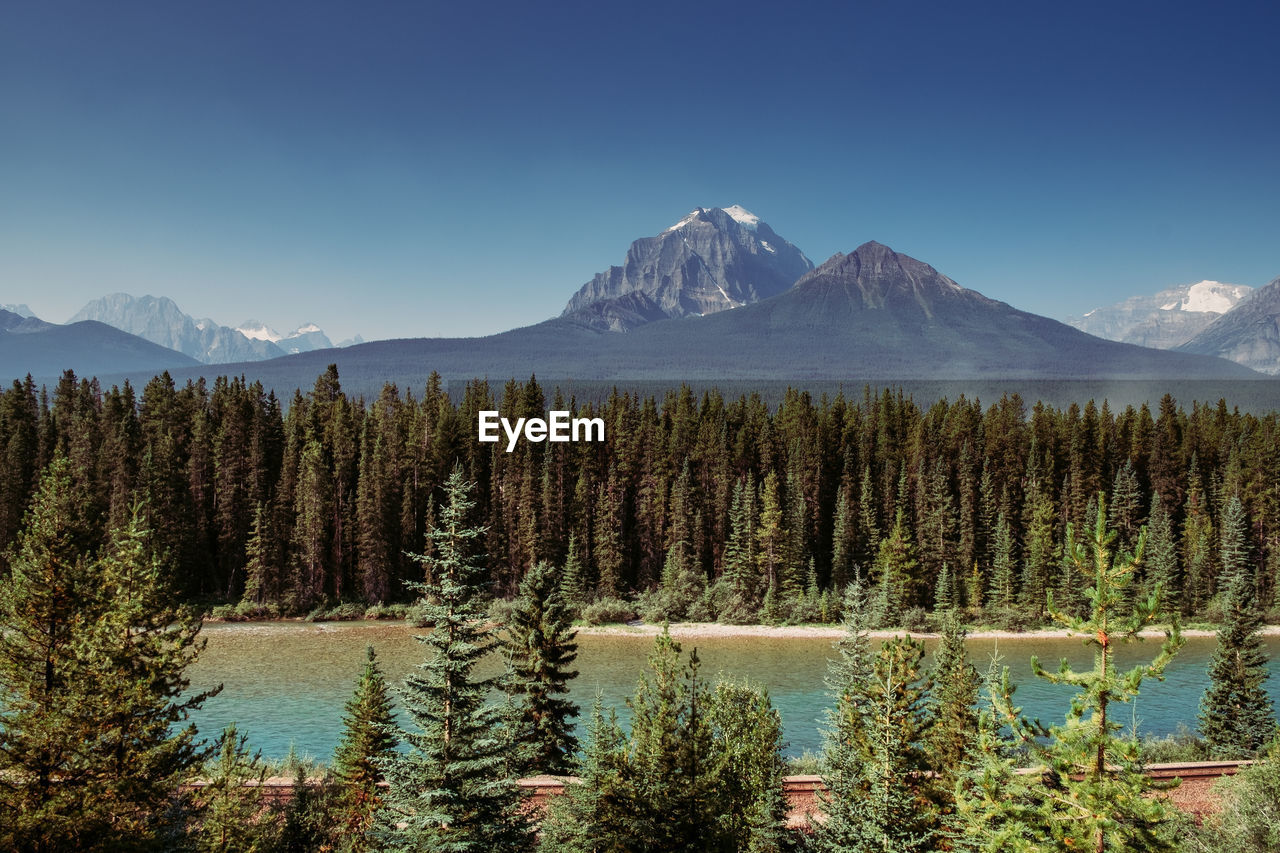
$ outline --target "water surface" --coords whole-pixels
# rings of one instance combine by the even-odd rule
[[[203,689],[222,683],[225,688],[194,717],[203,735],[212,737],[232,720],[267,757],[283,757],[292,745],[299,753],[327,761],[341,735],[343,708],[363,667],[366,646],[373,644],[393,685],[424,660],[424,647],[412,638],[423,631],[401,623],[357,622],[353,623],[271,623],[209,624],[204,631],[209,646],[191,672],[193,688]],[[824,681],[833,641],[825,638],[713,637],[681,641],[686,652],[696,647],[705,677],[749,678],[766,686],[782,717],[790,756],[821,749],[821,717],[831,701]],[[1164,735],[1195,726],[1199,700],[1208,683],[1205,669],[1216,642],[1214,638],[1190,638],[1167,672],[1165,682],[1145,681],[1138,703],[1116,709],[1115,719],[1146,734]],[[1064,655],[1075,667],[1090,667],[1092,655],[1079,639],[1018,638],[968,641],[969,657],[982,672],[997,648],[1018,687],[1016,698],[1026,714],[1050,723],[1061,721],[1073,690],[1035,679],[1028,660],[1037,653],[1050,671]],[[626,723],[625,699],[632,695],[653,644],[652,636],[634,635],[580,636],[579,674],[570,694],[586,711],[598,690]],[[1117,658],[1123,668],[1150,659],[1158,652],[1158,640],[1123,647]],[[1280,696],[1280,636],[1265,638],[1272,663],[1268,687],[1273,697]],[[937,641],[925,642],[931,652]]]

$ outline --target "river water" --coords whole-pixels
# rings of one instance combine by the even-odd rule
[[[194,718],[203,736],[212,737],[232,721],[268,759],[283,757],[292,747],[301,755],[328,761],[341,734],[343,708],[364,665],[366,645],[374,645],[391,684],[395,684],[424,659],[424,647],[412,638],[423,631],[397,622],[358,622],[350,623],[214,623],[205,627],[208,647],[190,673],[194,689],[225,686]],[[782,717],[790,756],[821,749],[821,719],[831,700],[824,682],[828,660],[834,656],[832,639],[743,636],[682,639],[683,650],[697,649],[704,677],[748,678],[766,686]],[[1075,667],[1090,667],[1092,654],[1079,639],[1018,638],[968,641],[969,657],[983,673],[994,651],[1000,654],[1018,688],[1015,698],[1026,714],[1050,724],[1062,721],[1072,690],[1034,678],[1029,661],[1034,653],[1051,672],[1064,655]],[[1189,638],[1161,682],[1146,681],[1136,704],[1116,709],[1114,718],[1146,734],[1163,735],[1195,727],[1199,701],[1208,682],[1205,669],[1216,642],[1214,638]],[[626,723],[625,699],[632,695],[654,641],[650,635],[596,635],[579,637],[578,677],[570,695],[587,711],[598,690]],[[1117,658],[1123,668],[1154,657],[1160,642],[1151,639],[1124,647]],[[1280,636],[1265,639],[1272,662],[1268,690],[1280,699]],[[925,642],[931,652],[937,641]]]

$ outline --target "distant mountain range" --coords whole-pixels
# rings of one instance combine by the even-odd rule
[[[1188,342],[1221,316],[1249,297],[1254,288],[1206,280],[1193,284],[1177,286],[1149,296],[1134,296],[1113,305],[1097,308],[1079,317],[1069,317],[1064,321],[1078,329],[1106,339],[1162,349],[1172,349]]]
[[[1223,357],[1267,374],[1280,374],[1280,278],[1276,278],[1220,317],[1189,341],[1179,347],[1180,351]]]
[[[623,264],[598,274],[572,296],[561,316],[591,328],[622,332],[656,320],[707,315],[751,304],[784,292],[814,266],[804,254],[759,218],[737,204],[726,208],[698,208],[656,236],[633,241]]]
[[[240,324],[235,329],[249,339],[270,342],[286,354],[293,354],[334,347],[333,343],[317,325],[310,323],[302,325],[287,335],[283,335],[260,321],[250,319]],[[364,341],[358,335],[356,339],[338,345],[343,346]]]
[[[833,257],[779,295],[749,305],[704,316],[651,321],[621,334],[588,326],[570,315],[483,338],[382,340],[339,350],[301,354],[232,368],[279,390],[310,386],[329,363],[336,363],[343,378],[364,389],[390,380],[416,388],[432,369],[451,380],[487,377],[495,381],[535,373],[545,379],[624,381],[834,380],[854,382],[929,379],[1258,379],[1257,372],[1222,359],[1106,341],[1047,318],[1023,312],[965,288],[924,263],[873,242]],[[176,371],[175,378],[195,377],[200,370]]]
[[[267,359],[334,346],[315,324],[304,325],[288,335],[281,335],[263,324],[250,320],[235,329],[220,325],[209,319],[197,319],[185,314],[170,298],[149,296],[135,297],[125,293],[115,293],[90,302],[68,321],[96,320],[182,353],[206,364],[222,364]]]
[[[48,323],[33,317],[26,317],[0,309],[0,367],[6,380],[16,379],[28,374],[43,380],[55,378],[69,367],[81,375],[127,373],[144,376],[166,370],[199,365],[194,359],[100,322],[82,321],[61,325]]]
[[[1259,377],[1248,368],[1216,356],[1226,354],[1266,368],[1280,348],[1273,315],[1259,307],[1253,322],[1229,324],[1250,288],[1205,281],[1091,312],[1074,323],[1111,337],[1128,337],[1169,347],[1180,336],[1202,333],[1178,352],[1111,340],[1023,311],[963,287],[929,265],[872,241],[847,254],[838,253],[816,269],[802,252],[755,215],[737,205],[726,208],[698,208],[659,234],[632,242],[624,264],[599,274],[577,291],[558,318],[483,338],[382,340],[335,350],[320,328],[305,324],[286,336],[253,319],[232,328],[187,316],[170,299],[117,294],[89,303],[68,327],[22,328],[23,318],[10,312],[0,370],[11,375],[55,375],[64,368],[142,382],[163,366],[180,381],[210,373],[206,366],[256,379],[283,392],[310,385],[330,362],[368,389],[390,380],[416,387],[434,369],[447,379],[528,375],[567,380],[784,380],[884,381],[998,379],[1231,379]],[[59,362],[48,347],[22,350],[53,329],[69,329],[96,318],[135,335],[131,358],[94,358],[93,348],[69,351]],[[1246,305],[1280,303],[1280,287],[1272,283],[1267,303],[1252,299]]]

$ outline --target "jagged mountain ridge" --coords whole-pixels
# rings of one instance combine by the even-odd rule
[[[1249,297],[1253,291],[1251,287],[1206,280],[1197,283],[1177,286],[1152,295],[1134,296],[1115,304],[1097,308],[1079,317],[1070,317],[1065,320],[1069,325],[1098,337],[1162,349],[1171,349],[1188,342],[1218,318]]]
[[[632,242],[623,265],[598,274],[572,296],[561,316],[590,328],[622,332],[660,319],[707,315],[753,303],[783,292],[814,266],[803,253],[756,216],[735,204],[727,208],[698,208],[659,234]]]
[[[272,358],[285,355],[285,351],[269,341],[253,340],[239,332],[208,319],[196,319],[182,312],[172,298],[149,296],[135,297],[125,293],[113,293],[90,302],[68,321],[94,320],[102,322],[188,356],[206,364],[223,364]]]
[[[536,372],[539,378],[589,380],[833,380],[857,382],[952,379],[1257,379],[1258,373],[1222,359],[1152,349],[1100,339],[1053,320],[1024,312],[961,286],[928,265],[873,241],[847,254],[837,254],[780,295],[747,306],[702,317],[655,320],[619,335],[564,317],[482,338],[380,341],[322,353],[307,353],[233,368],[278,389],[307,388],[330,362],[356,382],[396,381],[416,387],[432,369],[448,379],[490,378],[495,381]]]
[[[250,339],[268,341],[276,345],[283,353],[292,354],[320,349],[331,349],[334,345],[324,332],[315,323],[305,323],[285,336],[269,326],[251,318],[234,329]]]
[[[1250,298],[1241,302],[1179,348],[1183,352],[1211,355],[1226,358],[1261,372],[1273,375],[1280,374],[1280,276],[1254,292]]]

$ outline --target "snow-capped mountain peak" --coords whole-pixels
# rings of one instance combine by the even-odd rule
[[[285,337],[269,326],[257,320],[250,319],[245,321],[235,329],[249,339],[267,341],[274,343]]]
[[[1177,347],[1193,338],[1215,320],[1249,297],[1253,291],[1251,287],[1208,280],[1167,288],[1153,295],[1134,296],[1113,305],[1095,308],[1082,316],[1066,318],[1067,323],[1083,331],[1107,339],[1164,349]]]
[[[722,208],[724,212],[741,225],[750,230],[755,231],[760,223],[759,217],[748,211],[739,205],[734,204],[728,207]]]
[[[322,331],[319,326],[313,323],[307,323],[300,326],[291,333],[289,337],[293,337],[299,335],[313,333]]]
[[[1211,280],[1204,280],[1189,286],[1186,295],[1180,300],[1175,300],[1161,306],[1161,310],[1176,310],[1193,312],[1222,314],[1227,312],[1251,292],[1251,288],[1239,285],[1227,284]]]
[[[737,204],[722,208],[702,207],[696,208],[675,224],[667,228],[665,232],[675,231],[694,221],[702,213],[706,213],[718,209],[722,211],[744,228],[750,231],[756,231],[760,223],[760,218]]]

